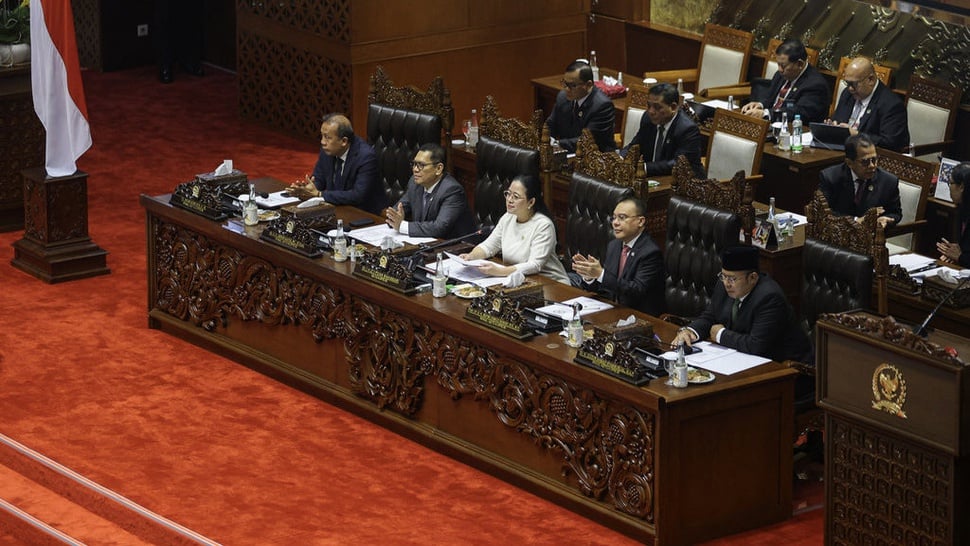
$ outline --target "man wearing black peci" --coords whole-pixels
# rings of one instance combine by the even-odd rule
[[[703,139],[697,126],[689,117],[680,111],[679,94],[676,87],[670,84],[660,83],[649,88],[645,114],[641,119],[640,130],[620,154],[625,156],[630,146],[638,143],[645,166],[646,176],[659,176],[671,174],[677,157],[682,155],[687,158],[696,176],[703,179],[707,176],[701,162]]]
[[[602,293],[621,304],[657,317],[665,311],[664,289],[665,273],[663,258],[660,249],[645,230],[646,220],[646,206],[641,199],[625,198],[615,205],[612,221],[615,238],[608,244],[604,260],[602,264],[594,257],[577,254],[572,257],[573,273],[569,274],[571,285]]]
[[[435,237],[441,239],[453,239],[470,233],[474,230],[473,219],[468,207],[465,191],[459,182],[445,171],[445,151],[440,145],[432,143],[422,145],[412,161],[412,177],[405,193],[397,204],[385,210],[386,224],[401,234],[424,237]]]
[[[552,113],[546,121],[552,138],[557,139],[560,146],[569,152],[575,152],[578,140],[584,128],[589,128],[600,151],[610,151],[615,149],[614,132],[615,114],[612,100],[594,86],[592,68],[585,61],[577,60],[567,67],[562,80],[563,90],[559,92]]]

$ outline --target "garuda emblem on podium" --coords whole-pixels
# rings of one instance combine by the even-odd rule
[[[906,397],[906,384],[901,371],[897,368],[884,362],[875,369],[872,379],[872,389],[873,395],[872,408],[883,411],[904,419],[908,418],[903,408]]]

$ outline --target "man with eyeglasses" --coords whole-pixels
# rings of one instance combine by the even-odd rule
[[[608,244],[602,265],[597,258],[576,253],[572,258],[573,272],[569,274],[572,285],[594,292],[600,292],[620,304],[659,317],[665,310],[664,286],[665,280],[665,269],[661,250],[646,231],[646,206],[641,199],[630,197],[622,200],[615,206],[611,221],[615,238]]]
[[[290,188],[311,197],[321,197],[328,203],[336,205],[352,205],[374,214],[380,214],[388,204],[378,174],[378,167],[375,151],[366,141],[355,134],[349,119],[341,114],[329,114],[323,117],[321,128],[321,150],[312,174],[294,182]]]
[[[720,281],[715,287],[707,308],[699,317],[677,333],[673,342],[675,346],[683,342],[689,345],[700,340],[708,340],[739,351],[779,361],[792,360],[807,364],[814,364],[813,350],[807,335],[800,325],[780,286],[771,278],[759,272],[759,249],[752,246],[736,246],[725,249],[722,254],[722,270],[718,277]]]
[[[577,60],[566,68],[562,82],[563,90],[558,93],[555,105],[551,114],[546,121],[552,138],[558,140],[559,146],[571,153],[576,151],[577,143],[584,128],[589,128],[600,151],[611,151],[615,149],[614,134],[615,113],[612,101],[594,85],[591,66],[585,60]]]
[[[848,64],[843,74],[842,79],[846,86],[840,96],[830,122],[848,127],[851,135],[862,132],[868,134],[876,146],[900,152],[909,145],[909,135],[906,109],[901,99],[890,89],[878,80],[871,61],[864,57],[857,57]]]
[[[883,227],[898,223],[902,216],[898,177],[878,168],[878,158],[874,142],[866,133],[858,133],[847,138],[845,145],[845,158],[843,164],[828,167],[820,172],[819,190],[823,193],[833,213],[840,215],[855,217],[858,221],[871,208],[877,208],[879,216],[877,221]]]
[[[760,93],[752,96],[752,100],[742,107],[742,113],[756,117],[770,118],[774,121],[780,121],[780,112],[787,112],[789,121],[798,113],[805,124],[812,122],[821,122],[827,114],[831,92],[825,77],[808,62],[807,50],[799,39],[789,39],[780,44],[774,52],[778,70],[774,75],[769,86]]]
[[[647,176],[659,176],[671,174],[677,158],[682,155],[686,156],[696,176],[706,179],[706,173],[701,162],[703,139],[697,126],[691,118],[680,111],[680,97],[676,87],[670,84],[662,83],[651,87],[648,92],[645,116],[641,116],[640,129],[630,142],[619,154],[625,157],[631,145],[639,145]]]
[[[474,231],[473,219],[469,211],[465,191],[459,182],[451,175],[445,172],[445,151],[439,144],[427,143],[420,147],[412,162],[412,177],[405,193],[397,204],[385,211],[386,221],[388,226],[405,235],[451,239],[466,235]]]

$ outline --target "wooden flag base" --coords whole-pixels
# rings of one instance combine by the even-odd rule
[[[48,178],[43,167],[24,169],[24,237],[13,243],[15,253],[12,265],[48,283],[58,283],[111,273],[106,264],[107,252],[94,243],[88,235],[86,173],[78,171],[71,176]]]

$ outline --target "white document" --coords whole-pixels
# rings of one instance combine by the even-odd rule
[[[611,309],[613,305],[585,296],[581,296],[565,301],[551,304],[541,307],[535,310],[546,314],[556,316],[564,320],[571,320],[573,312],[572,303],[579,303],[582,307],[579,312],[580,317],[604,310]]]
[[[714,108],[718,108],[727,109],[729,103],[725,100],[713,99],[708,101],[701,103],[707,106]]]
[[[284,190],[271,193],[265,198],[258,196],[255,201],[261,207],[267,209],[271,209],[301,201],[300,199],[291,195],[285,198],[282,194],[287,192]]]
[[[385,237],[390,236],[396,243],[401,244],[408,243],[416,245],[430,243],[437,240],[432,237],[414,237],[398,233],[392,228],[384,223],[379,223],[371,226],[355,229],[347,233],[348,236],[360,242],[371,245],[376,247],[380,247]]]
[[[731,375],[772,361],[763,357],[743,353],[736,350],[705,341],[701,341],[691,345],[702,350],[685,357],[688,364],[694,367],[700,368],[723,375]],[[678,357],[676,351],[670,351],[661,356],[670,360],[674,360]]]
[[[460,265],[468,267],[476,267],[482,265],[486,265],[492,262],[483,259],[475,260],[464,260],[459,256],[445,251],[445,255],[451,260],[455,262]]]
[[[913,253],[903,254],[893,255],[889,257],[889,265],[899,265],[904,268],[907,272],[912,273],[920,269],[924,269],[935,264],[935,258],[928,257]]]
[[[447,276],[456,280],[475,284],[485,287],[503,283],[506,277],[492,277],[480,271],[477,267],[465,265],[466,262],[451,258],[442,261],[442,266]],[[432,262],[425,265],[425,268],[430,271],[434,271],[436,263]],[[453,255],[445,253],[450,256],[454,256]]]

